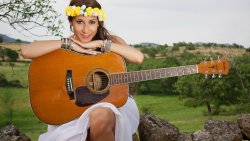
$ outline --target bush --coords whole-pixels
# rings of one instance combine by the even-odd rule
[[[0,74],[0,86],[4,86],[8,85],[8,82],[4,74]]]

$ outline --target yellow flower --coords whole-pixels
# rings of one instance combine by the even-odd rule
[[[99,8],[95,8],[93,9],[96,14],[99,15],[101,10]]]
[[[104,11],[98,8],[96,8],[88,7],[87,9],[85,5],[80,6],[82,7],[78,6],[72,5],[74,6],[69,6],[69,7],[65,9],[65,14],[68,16],[72,16],[72,17],[81,15],[88,16],[97,16],[100,21],[104,21],[104,20],[106,17],[106,15]]]
[[[86,12],[88,16],[92,16],[93,9],[91,7],[87,7],[89,8],[86,8]]]
[[[81,7],[77,6],[74,10],[76,16],[79,16],[80,15]]]
[[[104,11],[103,10],[101,11],[102,17],[103,22],[106,17],[106,15]]]
[[[71,7],[67,7],[69,8],[66,8],[65,13],[67,16],[73,16],[74,15],[74,11]]]

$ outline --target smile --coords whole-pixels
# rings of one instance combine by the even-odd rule
[[[83,38],[89,38],[91,36],[89,35],[82,35]]]

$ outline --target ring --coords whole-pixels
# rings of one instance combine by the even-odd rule
[[[72,42],[70,48],[68,49],[72,50],[74,46],[74,42]]]

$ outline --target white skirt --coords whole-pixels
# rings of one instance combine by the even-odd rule
[[[91,111],[98,107],[107,107],[111,109],[115,114],[116,118],[115,137],[115,141],[132,141],[132,136],[136,131],[138,127],[139,123],[139,112],[136,104],[134,100],[134,99],[129,97],[126,103],[122,107],[118,108],[111,104],[106,102],[96,104],[87,109],[79,118],[64,124],[60,125],[48,125],[48,129],[46,133],[40,135],[38,141],[85,141],[87,136],[87,134],[89,127],[89,118],[88,116]]]

